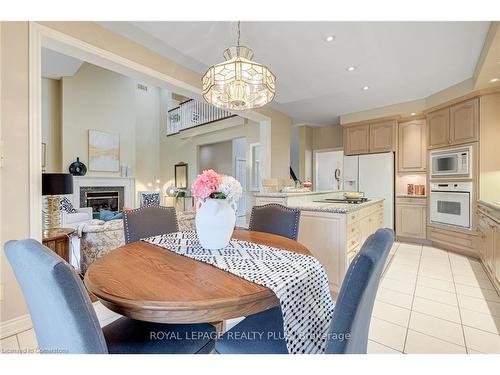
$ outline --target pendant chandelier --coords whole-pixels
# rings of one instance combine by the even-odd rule
[[[207,71],[202,78],[202,95],[207,102],[219,108],[233,110],[244,110],[262,107],[274,99],[275,93],[275,85],[276,77],[267,66],[252,61],[253,56],[253,52],[250,48],[240,45],[240,22],[238,22],[238,36],[237,45],[226,49],[223,54],[226,61],[222,63],[211,66]]]

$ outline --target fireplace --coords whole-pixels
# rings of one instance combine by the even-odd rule
[[[116,186],[82,186],[80,189],[80,207],[92,207],[93,216],[98,219],[100,210],[109,210],[115,212],[123,211],[124,199],[124,187]]]

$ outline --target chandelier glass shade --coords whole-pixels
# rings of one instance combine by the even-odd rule
[[[253,56],[253,52],[250,48],[239,45],[225,50],[223,55],[226,61],[210,67],[202,78],[202,95],[207,102],[219,108],[233,110],[244,110],[262,107],[274,99],[275,93],[275,86],[276,78],[269,68],[264,65],[252,61]]]

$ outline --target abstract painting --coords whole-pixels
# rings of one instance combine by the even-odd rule
[[[119,172],[120,168],[120,150],[119,135],[93,130],[89,130],[89,140],[88,147],[89,153],[89,170],[96,171]]]

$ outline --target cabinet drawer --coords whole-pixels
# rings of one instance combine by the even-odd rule
[[[353,226],[348,226],[346,235],[347,239],[350,239],[359,237],[360,233],[360,230],[359,225],[351,225]]]
[[[430,240],[458,250],[464,250],[468,252],[475,252],[477,236],[470,235],[468,234],[434,228],[430,228]]]

